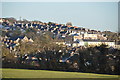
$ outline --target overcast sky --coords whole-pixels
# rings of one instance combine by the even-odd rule
[[[39,20],[43,22],[53,22],[66,24],[68,22],[73,22],[71,23],[75,26],[89,28],[89,29],[102,30],[100,31],[109,30],[115,32],[119,31],[118,30],[118,3],[116,2],[43,2],[45,3],[41,2],[3,2],[2,5],[2,17],[13,17],[19,20],[20,16],[25,19],[32,20]]]

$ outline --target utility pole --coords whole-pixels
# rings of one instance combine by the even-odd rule
[[[21,15],[20,17],[20,22],[21,20]]]

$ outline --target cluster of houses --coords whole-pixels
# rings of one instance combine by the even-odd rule
[[[38,34],[42,31],[45,32],[45,31],[49,31],[53,33],[54,34],[53,38],[63,39],[61,40],[63,41],[56,41],[55,43],[60,45],[62,45],[60,44],[74,47],[81,46],[97,46],[103,44],[105,44],[109,46],[115,46],[115,42],[113,41],[108,41],[106,36],[101,32],[96,30],[92,30],[80,27],[73,26],[69,25],[60,24],[49,22],[51,23],[45,23],[38,21],[30,21],[24,22],[26,21],[20,21],[10,22],[9,20],[3,19],[1,17],[0,22],[2,25],[5,31],[11,30],[15,30],[17,28],[21,28],[19,29],[23,31],[23,32],[27,29],[32,28],[36,29]],[[4,40],[4,43],[8,45],[9,44],[13,44],[17,45],[19,40],[24,40],[33,42],[34,41],[30,38],[29,40],[25,35],[24,38],[17,38],[14,40],[11,39],[10,41],[9,39],[7,40],[4,36],[3,42]]]
[[[19,36],[12,38],[5,36],[6,37],[1,37],[1,40],[6,46],[8,48],[11,50],[16,50],[16,48],[15,47],[20,45],[20,41],[25,42],[23,43],[28,42],[32,42],[30,43],[35,42],[30,38],[29,38],[26,36]]]

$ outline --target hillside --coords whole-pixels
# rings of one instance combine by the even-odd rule
[[[119,41],[120,41],[120,33],[117,33],[109,31],[105,31],[101,33],[105,34],[108,39],[108,40]]]

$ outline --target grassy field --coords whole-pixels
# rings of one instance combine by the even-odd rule
[[[116,75],[109,75],[99,74],[85,73],[71,72],[66,72],[54,71],[40,70],[33,70],[19,69],[11,69],[7,68],[5,69],[6,68],[2,69],[2,77],[5,78],[118,78],[118,76]]]

